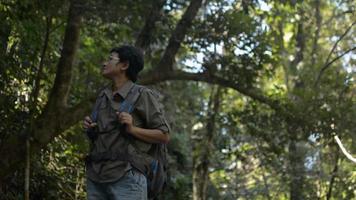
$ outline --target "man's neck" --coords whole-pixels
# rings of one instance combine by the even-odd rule
[[[112,91],[116,91],[120,89],[125,83],[129,81],[130,80],[126,77],[119,77],[112,80]]]

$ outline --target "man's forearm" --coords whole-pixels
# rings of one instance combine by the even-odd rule
[[[133,128],[132,126],[131,134],[137,138],[149,143],[163,143],[167,144],[169,141],[169,134],[165,133],[162,131],[158,129],[146,129],[134,126]]]

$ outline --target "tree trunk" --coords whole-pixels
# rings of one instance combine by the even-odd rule
[[[7,20],[6,19],[6,15],[2,13],[0,13],[0,20],[2,21],[1,26],[2,26],[0,30],[0,54],[1,58],[5,58],[6,51],[8,46],[8,39],[10,35],[11,31],[11,27]],[[5,65],[5,62],[4,63]]]
[[[191,27],[193,20],[197,14],[199,9],[201,6],[203,2],[203,0],[191,0],[191,1],[187,9],[181,19],[178,23],[169,40],[168,45],[164,53],[162,58],[159,63],[157,67],[161,72],[161,70],[168,71],[172,71],[173,69],[174,58],[177,53],[186,34],[189,28]]]
[[[297,137],[295,137],[295,135],[300,134],[297,130],[289,130],[290,138],[289,146],[288,147],[289,163],[290,187],[290,199],[293,200],[304,200],[305,198],[303,193],[305,188],[304,185],[304,178],[305,174],[304,165],[304,157],[305,157],[302,151],[301,152],[301,147],[297,145]]]
[[[67,25],[60,60],[57,66],[57,72],[54,86],[50,94],[49,100],[41,116],[36,120],[34,130],[32,130],[33,136],[31,144],[31,152],[37,152],[44,147],[54,138],[82,119],[85,114],[89,113],[96,96],[93,96],[84,100],[75,106],[68,108],[66,102],[70,87],[72,72],[72,64],[77,47],[79,38],[79,31],[81,22],[82,10],[83,6],[73,6],[81,3],[73,0],[71,3]],[[288,105],[282,103],[263,94],[261,90],[257,88],[244,88],[232,81],[224,79],[214,74],[202,73],[190,73],[178,70],[171,71],[175,56],[194,17],[197,13],[199,8],[202,4],[203,0],[192,0],[185,13],[172,34],[164,54],[157,68],[142,75],[141,84],[151,84],[169,80],[181,80],[200,81],[231,88],[264,104],[268,105],[275,110],[281,115],[301,123],[307,123],[303,119],[296,116],[288,109]],[[25,151],[25,141],[16,134],[4,142],[4,147],[0,149],[0,153],[3,157],[0,161],[1,166],[0,173],[0,182],[13,172],[23,166]],[[22,162],[22,166],[18,164]]]
[[[287,132],[289,136],[288,153],[289,167],[288,165],[290,181],[289,187],[290,197],[291,200],[301,200],[305,199],[304,194],[305,171],[304,166],[304,160],[305,156],[301,145],[305,142],[301,140],[303,128],[302,130],[303,125],[293,120],[286,120],[287,126]],[[298,13],[301,17],[297,24],[297,32],[295,37],[296,43],[294,57],[294,59],[289,63],[288,76],[297,77],[299,74],[297,66],[303,61],[304,57],[305,42],[304,21],[304,11],[302,8],[298,8]],[[299,90],[304,87],[303,79],[297,79],[292,83],[288,96],[293,104],[298,105],[299,101],[300,101],[298,97],[294,95],[291,91],[297,89]]]
[[[213,151],[214,147],[213,140],[214,140],[216,119],[219,112],[221,92],[220,86],[216,91],[213,88],[210,98],[208,106],[208,112],[206,128],[205,130],[200,130],[196,131],[198,139],[194,145],[193,141],[193,200],[207,200],[207,188],[209,181],[209,173],[208,169],[210,165],[210,156]]]
[[[33,130],[30,130],[32,138],[31,152],[37,152],[49,142],[54,137],[54,133],[58,133],[59,131],[63,131],[70,126],[63,126],[63,123],[70,125],[74,124],[76,121],[69,123],[66,115],[64,114],[71,110],[66,107],[67,96],[69,92],[72,73],[72,65],[79,41],[79,33],[82,15],[82,11],[81,6],[82,2],[73,0],[70,4],[68,19],[61,55],[57,68],[56,79],[47,104],[42,114],[35,122],[36,126]],[[5,143],[0,151],[0,155],[2,155],[0,162],[1,167],[0,172],[0,183],[13,172],[23,166],[26,153],[25,139],[20,137],[19,135],[12,135]],[[70,113],[70,115],[74,114],[74,116],[69,118],[78,117],[75,113]]]
[[[339,165],[340,157],[339,149],[336,149],[336,155],[335,164],[331,174],[331,176],[329,184],[329,188],[326,196],[326,200],[330,200],[332,196],[333,186],[334,188],[335,179],[337,176],[338,169]]]
[[[155,27],[155,23],[158,21],[161,16],[161,12],[166,0],[161,0],[157,1],[153,1],[152,8],[146,18],[146,21],[144,26],[141,30],[136,40],[135,45],[137,47],[142,48],[140,49],[145,49],[150,45],[152,37],[152,33]]]
[[[320,13],[320,0],[315,0],[315,15],[316,27],[313,40],[313,46],[311,56],[312,56],[311,61],[311,67],[315,67],[314,66],[316,62],[316,58],[318,54],[318,42],[320,35],[321,26],[322,22],[322,17]]]
[[[83,17],[83,0],[71,0],[70,5],[68,20],[63,43],[63,48],[60,59],[57,66],[56,78],[47,103],[42,113],[35,122],[35,127],[31,131],[33,138],[31,144],[31,152],[37,152],[44,147],[55,137],[82,119],[85,114],[89,113],[95,98],[94,96],[85,100],[77,105],[70,108],[67,107],[67,99],[71,85],[72,71],[72,65],[79,41],[79,34],[82,15]],[[4,142],[4,146],[0,150],[0,154],[3,156],[0,162],[1,167],[0,172],[0,184],[13,172],[24,166],[25,154],[25,140],[17,135],[14,135]],[[169,62],[172,66],[172,61],[185,35],[201,5],[202,0],[192,0],[181,20],[178,22],[177,27],[173,33],[164,55],[161,60],[165,60],[161,66],[164,66],[164,62]],[[137,45],[142,45],[139,41]]]

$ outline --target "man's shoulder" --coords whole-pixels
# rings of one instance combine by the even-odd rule
[[[152,95],[157,98],[160,98],[161,96],[161,94],[157,89],[146,86],[145,85],[135,84],[135,88],[136,86],[138,90],[141,94],[142,95]]]
[[[103,96],[104,95],[106,90],[110,89],[111,85],[112,84],[109,83],[105,84],[100,87],[98,87],[100,88],[96,90],[96,96],[99,97]]]

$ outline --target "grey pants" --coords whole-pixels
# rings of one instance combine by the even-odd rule
[[[90,200],[147,200],[147,181],[145,176],[141,173],[135,169],[131,169],[122,177],[118,181],[109,183],[100,183],[94,182],[87,178],[87,199]]]

